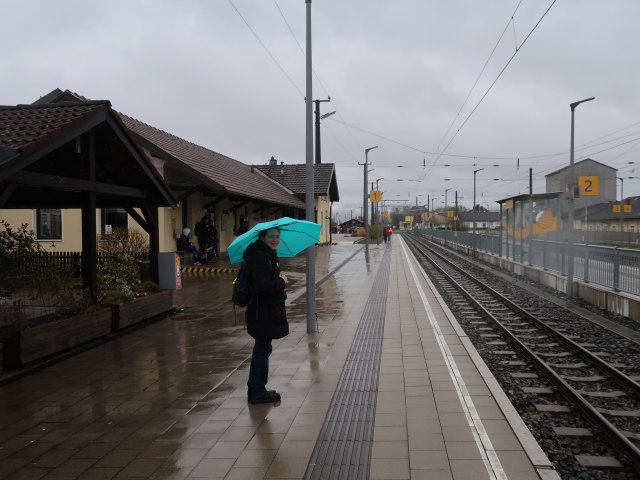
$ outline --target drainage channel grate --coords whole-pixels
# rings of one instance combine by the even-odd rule
[[[390,259],[390,249],[386,249],[380,268],[371,290],[330,406],[304,477],[308,480],[345,478],[354,479],[368,479],[371,452],[384,324],[389,279]]]

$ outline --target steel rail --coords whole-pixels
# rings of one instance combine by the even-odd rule
[[[481,311],[484,316],[491,319],[515,345],[518,349],[532,360],[534,364],[547,374],[549,378],[569,399],[578,406],[586,418],[593,424],[599,428],[617,450],[628,457],[636,470],[640,471],[640,449],[633,444],[624,434],[588,402],[541,358],[521,341],[497,318],[475,299],[471,293],[454,279],[436,263],[428,259],[424,252],[413,238],[412,241],[414,247],[426,260],[431,262],[441,275],[454,286],[474,305]],[[467,276],[471,276],[463,272]]]
[[[508,307],[517,311],[520,315],[533,322],[541,328],[545,330],[557,339],[568,344],[573,348],[578,351],[577,355],[581,355],[597,365],[595,366],[605,373],[613,376],[613,380],[622,386],[631,389],[635,394],[640,396],[640,384],[618,369],[545,322],[520,306],[491,287],[469,274],[461,267],[448,260],[442,255],[427,246],[425,246],[439,258],[460,273]]]

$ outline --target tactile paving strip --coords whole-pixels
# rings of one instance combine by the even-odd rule
[[[378,384],[390,266],[391,249],[387,247],[366,304],[328,411],[305,474],[305,479],[368,479],[369,471]]]

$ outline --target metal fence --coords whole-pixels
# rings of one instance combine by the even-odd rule
[[[503,239],[498,235],[478,234],[474,235],[468,232],[456,232],[449,230],[437,230],[425,229],[416,232],[438,239],[444,243],[452,243],[484,252],[566,275],[568,268],[568,254],[567,243],[549,240],[512,241],[508,239]],[[574,278],[631,294],[640,295],[640,250],[580,243],[576,243],[573,250]]]

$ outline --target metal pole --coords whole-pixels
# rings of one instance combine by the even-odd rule
[[[375,203],[375,214],[374,219],[375,217],[375,223],[378,224],[380,223],[379,202],[380,203],[379,201]],[[376,191],[379,191],[379,181],[385,179],[383,178],[378,178],[380,179],[376,179]]]
[[[569,198],[568,227],[567,280],[566,293],[569,298],[573,298],[574,255],[573,251],[574,241],[574,218],[575,214],[574,199],[575,192],[574,154],[574,124],[575,108],[581,103],[593,100],[596,97],[593,97],[576,102],[570,104],[571,112],[570,165],[568,186],[569,188]]]
[[[454,219],[454,223],[453,228],[454,232],[457,231],[457,227],[458,209],[458,195],[457,190],[453,193],[455,193],[455,198]]]
[[[314,197],[314,178],[313,143],[312,67],[311,22],[311,0],[305,0],[306,6],[306,115],[306,196],[306,220],[311,221],[315,221]],[[306,290],[307,322],[307,333],[313,333],[316,331],[315,284],[315,246],[310,246],[306,252]]]
[[[529,234],[528,241],[528,261],[529,265],[533,265],[533,227],[534,223],[533,212],[533,195],[532,172],[533,168],[529,168],[529,203],[528,230]]]
[[[473,209],[472,207],[473,214],[473,233],[472,237],[473,247],[473,257],[477,256],[476,255],[476,216],[478,212],[476,208],[476,174],[480,171],[484,170],[484,167],[473,171]]]
[[[374,223],[374,203],[370,197],[371,207],[371,225],[375,224]],[[371,182],[371,190],[369,191],[373,191],[373,182]]]
[[[452,189],[450,187],[449,189],[445,189],[445,227],[448,227],[448,209],[447,196],[447,192]]]
[[[363,200],[363,215],[365,227],[365,252],[368,257],[368,246],[369,242],[368,235],[368,224],[367,220],[368,214],[368,197],[367,193],[368,175],[368,151],[378,148],[378,146],[370,147],[365,150],[364,177]]]
[[[623,212],[624,208],[623,204],[624,200],[623,187],[623,181],[624,179],[620,177],[616,177],[617,179],[621,181],[621,186],[620,207],[620,232],[622,235],[623,228]],[[622,236],[621,234],[620,238],[622,242]]]

